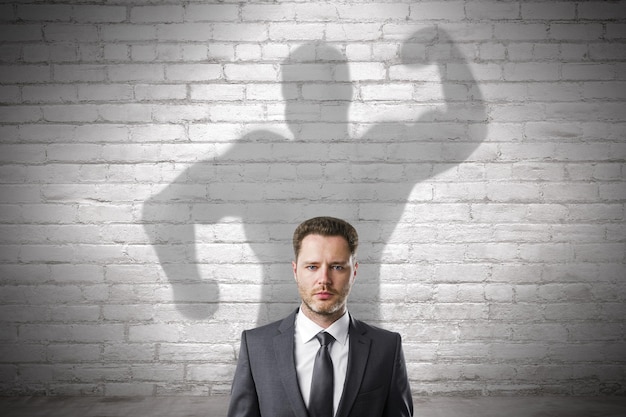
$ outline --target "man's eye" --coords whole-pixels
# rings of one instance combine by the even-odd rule
[[[317,267],[313,265],[308,265],[310,266],[306,266],[306,269],[310,270],[314,270],[318,268]]]
[[[332,266],[332,269],[339,271],[343,270],[344,268],[343,266],[339,265],[336,265]]]

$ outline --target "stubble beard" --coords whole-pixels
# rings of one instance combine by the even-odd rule
[[[338,293],[333,291],[334,297],[338,297],[340,299],[335,300],[330,304],[316,301],[313,294],[304,296],[301,294],[302,302],[304,306],[311,314],[328,319],[335,319],[341,317],[346,310],[347,299],[350,291],[350,287],[342,293]],[[324,290],[329,290],[328,288],[324,288]]]

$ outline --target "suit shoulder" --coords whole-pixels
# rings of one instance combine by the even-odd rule
[[[245,335],[248,339],[258,339],[271,338],[280,333],[279,329],[284,328],[286,321],[290,319],[286,318],[267,324],[255,328],[249,329],[244,331]]]
[[[363,332],[368,335],[375,338],[392,339],[396,339],[400,337],[399,333],[368,324],[362,321],[355,319],[353,319],[354,326],[361,332]]]
[[[246,330],[247,335],[248,334],[254,334],[252,335],[262,334],[276,330],[279,326],[281,322],[280,320],[274,322]]]

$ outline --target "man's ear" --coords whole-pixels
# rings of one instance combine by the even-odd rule
[[[295,279],[297,283],[297,265],[296,261],[292,261],[292,271],[293,269],[294,281]]]
[[[358,267],[359,266],[358,262],[355,262],[354,264],[354,268],[353,273],[352,280],[353,282],[356,278]]]

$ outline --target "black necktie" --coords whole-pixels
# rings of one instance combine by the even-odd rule
[[[333,367],[329,349],[334,340],[333,336],[325,332],[320,332],[315,336],[321,345],[316,355],[314,364],[311,388],[309,402],[309,413],[310,417],[333,417],[333,401],[334,397],[333,378]]]

